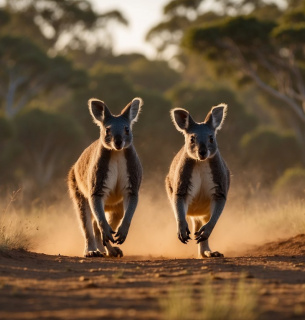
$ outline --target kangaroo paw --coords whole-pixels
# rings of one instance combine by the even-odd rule
[[[109,250],[106,251],[108,251],[107,254],[108,257],[123,257],[123,253],[121,249],[117,247],[113,247]]]

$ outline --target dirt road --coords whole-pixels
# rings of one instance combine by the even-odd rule
[[[256,288],[258,301],[255,311],[259,319],[305,319],[305,235],[300,235],[285,242],[269,244],[257,249],[242,257],[229,257],[203,260],[191,259],[148,259],[144,257],[128,257],[120,259],[97,258],[87,259],[77,257],[55,256],[24,252],[8,252],[0,255],[0,319],[165,319],[169,318],[161,303],[168,299],[170,290],[177,287],[181,290],[192,290],[192,297],[200,303],[202,288],[208,281],[212,286],[220,290],[229,283],[237,282],[242,278],[245,284]]]

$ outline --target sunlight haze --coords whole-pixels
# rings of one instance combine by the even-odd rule
[[[145,37],[150,28],[160,22],[164,5],[168,3],[168,0],[143,1],[139,0],[131,0],[127,1],[117,0],[91,0],[95,8],[99,11],[119,10],[129,22],[128,27],[122,26],[115,26],[112,31],[114,44],[114,53],[118,54],[132,52],[140,52],[145,54],[149,57],[154,57],[155,51],[151,44],[150,44],[145,41]]]

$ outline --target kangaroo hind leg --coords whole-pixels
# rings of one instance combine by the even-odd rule
[[[117,230],[118,227],[123,217],[124,213],[123,203],[122,202],[114,206],[110,206],[105,208],[108,222],[112,229],[113,230]],[[107,242],[106,243],[106,250],[107,256],[112,257],[123,257],[123,251],[118,247],[113,247],[109,241]]]
[[[96,244],[95,237],[93,231],[91,212],[88,201],[83,195],[78,188],[73,169],[69,172],[69,181],[68,183],[69,187],[70,195],[72,199],[78,216],[82,231],[84,235],[85,240],[85,244],[84,257],[98,257],[103,255],[98,249]]]
[[[217,257],[223,257],[223,254],[222,254],[217,251],[214,252],[210,249],[209,244],[209,239],[202,241],[198,244],[198,258]],[[194,233],[195,233],[206,223],[205,219],[201,217],[199,218],[195,217],[197,218],[192,218],[194,229]]]

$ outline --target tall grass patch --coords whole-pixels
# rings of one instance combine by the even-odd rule
[[[24,216],[24,214],[20,215],[13,209],[13,203],[17,198],[20,190],[15,191],[7,198],[8,200],[5,204],[5,208],[1,208],[0,225],[0,252],[6,252],[14,249],[17,250],[29,250],[33,248],[34,242],[33,235],[32,237],[34,227],[31,223],[29,219]]]

